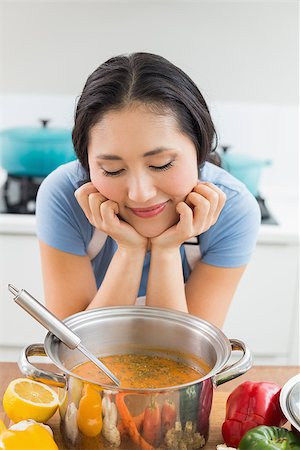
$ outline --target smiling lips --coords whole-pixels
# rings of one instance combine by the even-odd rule
[[[150,218],[155,216],[161,213],[165,208],[167,204],[167,202],[163,202],[165,203],[158,204],[148,208],[130,208],[131,211],[136,215],[143,218]]]

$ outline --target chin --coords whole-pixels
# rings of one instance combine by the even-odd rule
[[[146,238],[153,238],[158,236],[164,232],[167,228],[156,229],[153,227],[135,227],[136,231],[142,236]]]
[[[136,223],[133,225],[137,232],[141,235],[146,238],[153,238],[158,236],[165,232],[167,230],[178,222],[178,218],[173,218],[173,221],[172,219],[167,221],[167,223],[150,223],[138,224]]]

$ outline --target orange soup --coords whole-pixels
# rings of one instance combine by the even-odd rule
[[[161,388],[183,384],[191,382],[201,378],[204,374],[183,363],[164,357],[139,354],[122,354],[103,357],[99,358],[111,371],[120,381],[122,388],[133,388],[142,389]],[[73,368],[73,373],[95,382],[106,384],[112,384],[112,381],[98,368],[91,362],[86,362]]]

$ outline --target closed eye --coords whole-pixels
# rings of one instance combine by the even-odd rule
[[[121,169],[117,171],[112,172],[106,171],[106,170],[102,168],[103,174],[103,175],[108,176],[116,176],[120,175],[123,171],[125,169]]]
[[[168,163],[162,166],[148,166],[152,169],[157,171],[161,171],[168,170],[171,166],[172,168],[173,164],[174,160],[173,160]]]
[[[173,166],[174,159],[168,163],[162,166],[150,166],[148,167],[155,171],[163,171],[167,170]],[[124,171],[126,169],[122,169],[115,171],[108,171],[102,168],[100,169],[103,171],[104,176],[110,176],[112,177],[121,175]]]

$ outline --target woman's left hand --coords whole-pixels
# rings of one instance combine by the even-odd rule
[[[185,202],[179,202],[176,206],[176,210],[180,217],[179,222],[165,231],[160,235],[151,239],[151,246],[163,248],[178,248],[184,242],[191,238],[201,234],[206,231],[215,224],[226,201],[226,196],[224,192],[213,184],[209,182],[199,182],[187,196]]]

